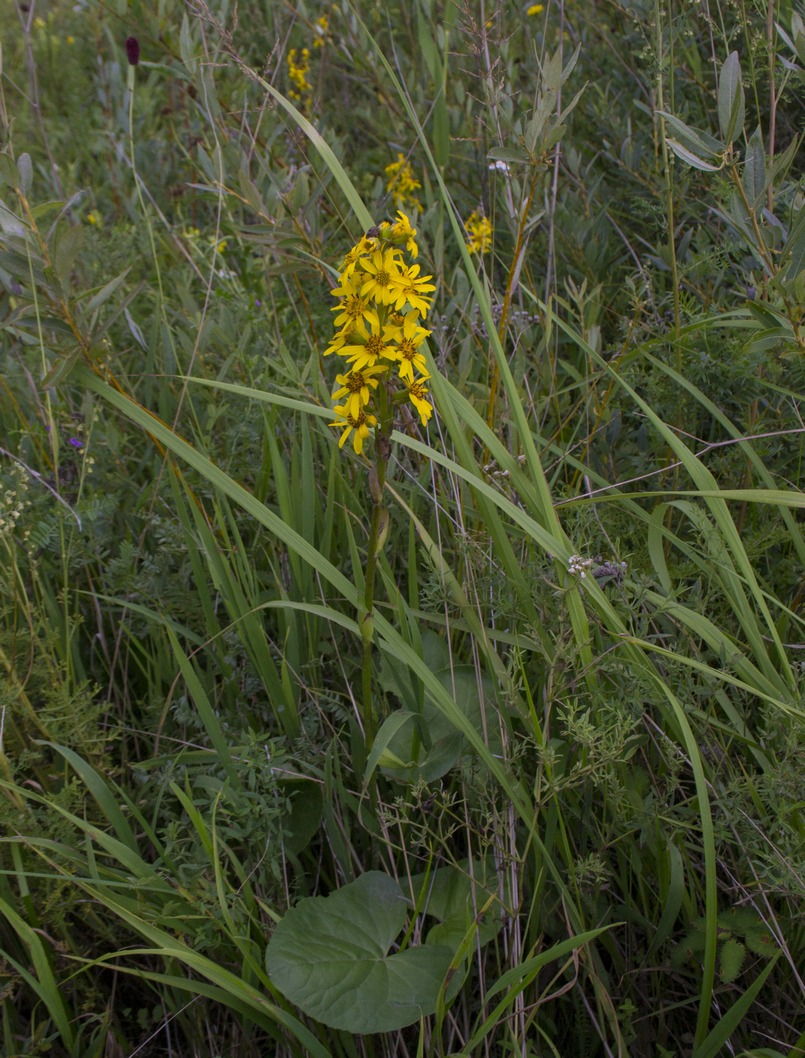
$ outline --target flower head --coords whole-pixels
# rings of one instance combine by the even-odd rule
[[[418,247],[416,241],[416,229],[412,228],[409,218],[402,210],[397,210],[397,220],[390,225],[390,237],[395,242],[404,242],[406,250],[412,259],[416,259],[418,255]]]
[[[399,285],[403,278],[398,261],[400,251],[393,247],[385,249],[377,249],[370,257],[362,258],[359,262],[360,266],[366,274],[361,289],[361,296],[372,298],[379,305],[390,305],[396,301],[399,291]]]
[[[341,277],[342,281],[351,277],[355,270],[360,260],[370,254],[377,248],[378,242],[376,238],[372,236],[366,235],[345,255],[342,265],[341,272]]]
[[[337,429],[341,428],[342,432],[339,442],[339,448],[343,447],[349,435],[354,431],[353,446],[356,454],[361,455],[364,441],[368,438],[370,429],[377,425],[377,417],[362,409],[358,415],[354,416],[348,412],[346,406],[342,405],[334,408],[337,418],[330,425]]]
[[[385,326],[381,322],[377,312],[373,309],[368,312],[365,319],[359,320],[356,325],[336,351],[348,360],[354,372],[366,366],[374,366],[380,358],[392,361],[396,359],[395,350],[390,346],[390,341],[385,332]],[[337,335],[333,342],[338,340]]]
[[[485,254],[490,251],[493,232],[491,221],[477,211],[473,212],[464,224],[468,234],[467,246],[470,253]]]
[[[343,278],[341,283],[330,292],[340,299],[338,304],[330,310],[338,314],[333,322],[336,327],[351,328],[360,320],[366,318],[373,308],[373,303],[370,298],[361,296],[360,291],[361,284],[360,280],[355,281],[352,276]]]
[[[348,374],[335,376],[338,387],[332,395],[334,401],[345,398],[343,406],[353,418],[357,418],[361,412],[369,403],[372,390],[378,386],[378,376],[382,375],[388,368],[383,364],[376,364],[371,366],[366,366],[359,370],[352,370]]]
[[[415,311],[424,315],[429,311],[432,299],[428,294],[435,290],[435,285],[429,282],[433,276],[419,276],[420,267],[417,263],[405,269],[396,285],[396,295],[392,303],[397,310],[403,309],[406,304],[411,306]]]
[[[137,66],[140,59],[140,45],[138,39],[133,36],[129,36],[125,42],[125,48],[127,56],[127,60],[130,66]]]
[[[418,350],[427,336],[432,333],[419,325],[419,318],[417,313],[410,313],[404,317],[401,326],[387,328],[386,332],[389,336],[393,331],[398,353],[399,377],[414,382],[414,371],[425,373],[426,364],[424,354]]]
[[[423,426],[426,426],[433,413],[433,405],[426,399],[428,395],[427,387],[425,383],[430,376],[425,372],[422,377],[408,384],[408,397],[419,415]]]

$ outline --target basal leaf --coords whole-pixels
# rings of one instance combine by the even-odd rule
[[[408,902],[396,881],[380,872],[371,871],[327,897],[313,897],[301,900],[276,927],[266,951],[266,968],[275,986],[307,1015],[333,1028],[357,1034],[396,1031],[435,1011],[438,994],[452,958],[452,951],[446,947],[427,945],[389,954],[391,945],[404,926],[408,912]]]

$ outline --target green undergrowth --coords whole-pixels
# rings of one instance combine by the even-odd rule
[[[805,27],[793,4],[609,4],[300,3],[51,2],[0,11],[0,553],[0,1051],[10,1056],[222,1055],[591,1058],[794,1058],[805,1055],[802,790],[805,669],[802,398],[805,387],[805,221],[801,116]],[[333,298],[345,253],[401,209],[416,231],[417,263],[435,286],[423,347],[434,414],[427,424],[401,404],[360,450],[333,428]]]

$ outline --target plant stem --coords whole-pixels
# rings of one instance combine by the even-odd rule
[[[362,662],[362,696],[365,748],[370,749],[377,731],[377,713],[373,702],[372,679],[373,611],[377,562],[387,535],[389,514],[382,501],[385,484],[391,427],[389,411],[384,389],[381,385],[378,389],[381,403],[386,405],[381,414],[381,428],[378,432],[375,444],[375,462],[370,471],[370,492],[373,504],[368,546],[364,591],[364,608],[360,618],[360,627],[363,647]]]

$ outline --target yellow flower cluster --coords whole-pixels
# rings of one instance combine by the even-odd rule
[[[381,430],[390,435],[394,407],[409,399],[424,426],[434,411],[428,398],[426,361],[419,347],[431,332],[420,325],[430,308],[435,287],[430,276],[420,276],[420,265],[412,263],[418,255],[415,233],[406,214],[399,209],[396,221],[373,228],[345,255],[337,285],[331,292],[339,300],[334,310],[336,332],[324,355],[335,353],[346,360],[348,371],[337,376],[334,394],[336,419],[331,425],[342,431],[338,447],[342,447],[351,433],[355,452],[360,454],[371,430],[380,423]]]
[[[329,15],[322,15],[314,21],[313,28],[315,36],[313,43],[314,48],[319,48],[323,47],[325,43],[331,39],[331,33],[329,25]]]
[[[305,95],[311,91],[312,87],[307,78],[310,68],[310,51],[307,47],[300,50],[293,48],[287,54],[288,75],[293,87],[289,89],[289,98],[299,101]]]
[[[467,246],[470,253],[487,254],[491,247],[493,232],[492,224],[488,218],[474,210],[465,223],[465,228],[468,234]]]
[[[413,209],[421,211],[422,207],[414,192],[422,187],[421,183],[416,179],[410,164],[402,153],[398,153],[396,161],[389,164],[384,170],[387,178],[386,191],[392,193],[395,207]]]
[[[304,102],[306,111],[309,104],[312,91],[312,86],[309,80],[311,52],[310,47],[304,47],[300,49],[294,48],[289,50],[286,59],[290,87],[288,91],[289,98],[298,102]],[[332,42],[332,32],[330,26],[330,15],[324,14],[310,23],[313,33],[312,49],[320,49]]]

